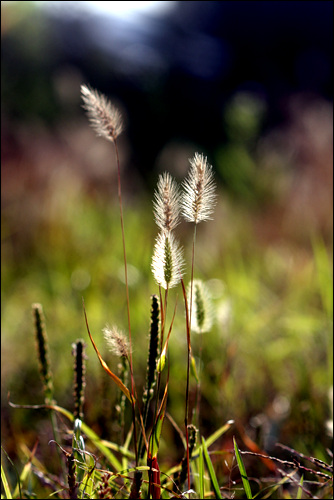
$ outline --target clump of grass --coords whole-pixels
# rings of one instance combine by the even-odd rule
[[[90,332],[85,306],[84,313],[88,335],[102,367],[116,385],[119,392],[117,405],[124,438],[121,445],[106,440],[102,441],[84,421],[85,357],[83,340],[78,340],[74,346],[75,364],[74,398],[75,402],[73,414],[57,405],[53,399],[53,386],[42,307],[38,304],[33,305],[38,352],[44,389],[45,405],[48,409],[68,419],[72,425],[72,443],[58,433],[54,435],[59,449],[63,451],[62,464],[67,466],[61,478],[50,478],[56,498],[138,498],[222,498],[226,491],[222,476],[218,476],[215,470],[216,458],[230,454],[232,449],[208,450],[212,445],[233,426],[232,420],[223,425],[209,437],[197,439],[200,430],[192,423],[193,414],[190,407],[191,365],[194,369],[194,378],[197,385],[197,418],[200,411],[200,377],[196,373],[195,357],[192,352],[191,331],[202,335],[212,327],[212,309],[209,292],[204,283],[195,278],[195,253],[197,225],[212,218],[217,196],[212,167],[203,154],[195,153],[190,162],[190,170],[180,189],[174,179],[166,172],[159,177],[153,203],[154,218],[159,230],[154,247],[151,268],[159,290],[152,298],[145,385],[142,392],[136,384],[133,359],[136,348],[131,330],[127,256],[125,245],[125,236],[117,139],[122,130],[120,113],[103,95],[87,86],[82,86],[82,96],[89,119],[96,133],[114,144],[118,171],[118,191],[123,251],[128,332],[127,336],[116,326],[106,326],[103,331],[106,344],[119,359],[119,377],[112,371],[104,360]],[[173,317],[168,325],[167,312],[171,298],[169,290],[180,286],[184,302],[184,332],[187,344],[187,361],[183,364],[186,372],[184,431],[168,414],[167,405],[169,395],[169,360],[168,345],[172,338],[177,301],[173,305]],[[160,465],[160,442],[166,415],[181,439],[183,447],[181,461],[165,472]],[[181,245],[173,232],[182,219],[195,224],[191,260],[191,278],[187,289],[184,283],[185,258]],[[234,440],[234,455],[240,471],[245,494],[249,499],[254,494],[241,457],[242,453]],[[327,495],[330,488],[332,469],[328,464],[316,462],[326,471],[318,475],[319,485]],[[274,477],[270,486],[261,492],[267,497],[274,492],[294,476],[289,472],[280,482]],[[238,497],[241,488],[233,486],[230,480],[227,492],[228,497]],[[42,467],[34,462],[35,473],[41,480],[47,477],[47,472],[39,473]],[[298,498],[307,489],[302,478],[297,484]],[[267,464],[275,459],[256,450],[255,456],[265,459]],[[12,495],[5,473],[2,478],[8,496]],[[242,439],[254,448],[255,444],[240,433]],[[124,415],[129,409],[131,413],[130,425]],[[286,463],[281,465],[293,466],[293,462]],[[98,449],[98,456],[90,451]],[[93,404],[99,404],[97,396]],[[300,466],[296,470],[307,471]],[[130,388],[127,377],[130,373]],[[34,461],[32,454],[28,461]]]

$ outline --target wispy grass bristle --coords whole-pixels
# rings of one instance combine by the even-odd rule
[[[112,353],[119,357],[123,357],[129,359],[129,355],[130,351],[129,342],[125,335],[115,327],[110,328],[107,324],[106,327],[102,330],[104,334],[104,337]]]
[[[155,220],[156,223],[162,231],[170,232],[179,224],[180,200],[180,192],[176,182],[169,173],[165,173],[159,176],[157,185],[157,189],[154,194],[154,199],[153,208]]]
[[[165,289],[175,287],[180,281],[183,275],[184,265],[183,253],[182,249],[172,233],[160,232],[156,240],[152,261],[152,269],[153,275],[157,283]]]
[[[121,115],[117,108],[111,104],[109,100],[101,93],[85,85],[81,85],[81,93],[84,103],[83,107],[87,112],[91,125],[98,135],[112,142],[120,135],[123,129]]]
[[[212,166],[208,163],[207,158],[201,154],[195,153],[194,158],[190,160],[190,169],[187,177],[183,183],[182,212],[183,217],[188,221],[197,224],[202,221],[210,220],[216,203],[216,187],[214,179]]]

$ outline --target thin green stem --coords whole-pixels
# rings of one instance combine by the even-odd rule
[[[167,308],[168,298],[168,284],[166,291],[165,289],[164,305],[162,305],[162,301],[161,286],[159,285],[160,302],[161,316],[161,322],[160,345],[160,349],[159,356],[161,356],[163,348],[163,343],[164,331],[166,319]],[[162,372],[160,370],[158,373],[157,385],[156,396],[154,416],[154,422],[157,417],[159,401],[159,397],[161,385],[161,376]],[[152,435],[154,432],[154,427],[152,430]]]
[[[190,327],[189,312],[186,291],[183,279],[181,279],[181,283],[182,287],[185,304],[186,320],[187,346],[188,347],[187,362],[187,370],[186,393],[185,420],[185,427],[187,454],[187,465],[188,485],[189,490],[190,488],[190,465],[189,442],[188,426],[189,420],[189,387],[190,371],[191,349]]]
[[[188,487],[190,490],[190,465],[189,442],[188,426],[191,421],[191,415],[189,419],[189,396],[190,374],[191,350],[191,344],[190,337],[191,327],[192,305],[193,282],[194,270],[195,251],[196,231],[197,226],[195,223],[194,228],[194,233],[192,249],[191,281],[190,302],[190,306],[189,317],[188,314],[188,310],[186,294],[184,286],[183,280],[181,280],[184,293],[186,312],[187,343],[188,347],[187,364],[186,398],[185,419],[185,425],[187,453],[187,463],[188,483]]]
[[[125,240],[124,223],[122,202],[121,185],[120,164],[117,144],[116,137],[114,141],[116,157],[117,161],[118,181],[118,193],[120,214],[121,228],[122,233],[123,255],[124,262],[125,282],[126,289],[127,311],[128,322],[129,340],[129,360],[131,381],[132,411],[134,430],[134,440],[136,461],[136,465],[138,465],[137,436],[136,433],[136,423],[135,410],[134,395],[135,391],[134,382],[133,370],[132,349],[131,320],[130,322],[130,304],[129,297],[128,276],[127,266],[126,247]]]
[[[194,229],[193,241],[192,250],[192,255],[191,274],[191,281],[190,300],[190,328],[191,328],[192,308],[192,301],[193,289],[194,271],[195,251],[196,236],[197,230],[197,225],[195,222]]]

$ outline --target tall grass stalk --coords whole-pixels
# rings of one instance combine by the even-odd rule
[[[136,465],[138,465],[137,438],[136,431],[136,419],[134,399],[135,389],[133,370],[132,345],[129,292],[128,281],[128,275],[123,211],[120,166],[119,153],[116,139],[122,131],[122,122],[121,117],[117,109],[109,103],[105,96],[102,95],[86,86],[82,85],[81,90],[84,103],[84,107],[88,113],[90,121],[97,134],[114,143],[117,166],[118,194],[121,227],[122,239],[126,295],[127,311],[128,327],[130,351],[129,356],[131,387],[133,423],[134,429],[134,441],[136,461]]]
[[[190,338],[192,315],[193,291],[195,256],[195,251],[197,224],[203,221],[211,219],[216,199],[216,195],[215,191],[216,187],[214,182],[212,166],[208,164],[207,158],[195,152],[194,158],[190,160],[190,168],[187,176],[183,183],[182,214],[186,221],[194,223],[194,229],[192,249],[191,267],[190,304],[189,322],[186,326],[187,330],[187,343],[188,347],[187,366],[186,403],[185,416],[185,420],[187,447],[188,471],[188,487],[191,488],[190,481],[189,448],[188,424],[191,423],[191,416],[189,416],[189,385],[191,358],[192,356]]]
[[[120,215],[122,238],[123,251],[124,265],[125,283],[126,291],[127,313],[128,322],[129,342],[130,353],[129,354],[130,373],[131,383],[132,407],[134,434],[134,442],[136,461],[136,465],[138,465],[137,435],[136,426],[136,419],[134,399],[135,389],[133,370],[132,347],[131,321],[130,318],[130,302],[129,298],[128,275],[127,264],[126,247],[125,240],[124,223],[122,201],[121,185],[120,164],[117,143],[115,137],[114,143],[117,161],[118,181],[118,192]]]

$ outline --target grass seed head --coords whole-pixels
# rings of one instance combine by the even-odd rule
[[[152,261],[152,269],[153,275],[157,283],[165,289],[175,287],[180,281],[183,275],[184,263],[182,247],[180,247],[173,234],[168,232],[160,232],[156,240]]]
[[[46,331],[44,315],[42,305],[38,303],[33,303],[32,308],[34,321],[35,331],[36,346],[39,363],[40,373],[44,388],[44,393],[45,403],[48,404],[52,402],[53,394],[53,378],[50,363],[48,345],[48,339]]]
[[[195,153],[194,158],[190,160],[190,169],[187,177],[183,183],[182,213],[185,219],[196,224],[202,221],[210,220],[214,210],[213,210],[216,203],[216,186],[214,180],[212,166],[208,164],[207,159],[203,154]]]
[[[170,232],[176,227],[179,222],[180,200],[180,193],[176,182],[169,173],[160,174],[157,186],[157,191],[155,191],[154,198],[153,209],[156,223],[162,231]]]
[[[84,103],[83,107],[87,111],[88,117],[93,128],[97,134],[112,142],[114,142],[123,130],[121,115],[117,108],[111,104],[109,100],[102,94],[86,85],[81,85],[81,92]]]
[[[211,329],[213,322],[213,317],[212,304],[211,300],[210,293],[206,285],[200,280],[194,280],[193,285],[192,295],[191,320],[191,328],[194,332],[198,333],[202,333],[207,332]],[[191,284],[189,284],[187,293],[190,298],[190,291]]]
[[[111,328],[107,324],[106,327],[102,330],[104,334],[104,337],[110,349],[116,356],[121,357],[128,358],[130,350],[128,340],[123,333],[118,330],[115,326]]]

